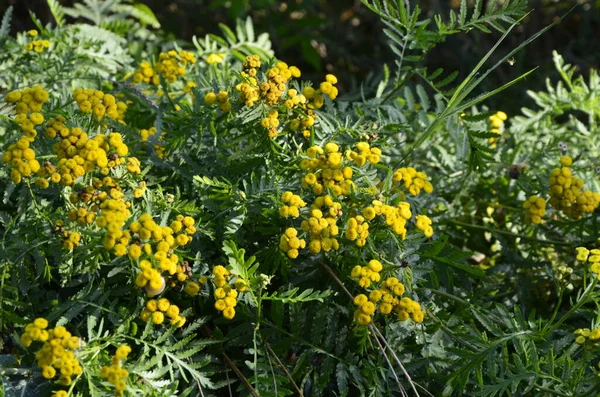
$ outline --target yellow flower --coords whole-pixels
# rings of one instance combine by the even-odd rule
[[[590,252],[587,248],[583,247],[578,247],[576,248],[577,254],[577,260],[582,262],[586,262],[590,253]]]
[[[47,379],[51,379],[55,376],[56,372],[54,368],[51,366],[46,366],[42,367],[42,373],[43,377]]]
[[[206,63],[211,64],[217,64],[222,63],[224,58],[225,54],[219,53],[213,53],[208,56],[206,60]]]
[[[152,314],[152,319],[153,323],[158,325],[163,323],[164,319],[164,314],[161,312],[157,311],[153,313]]]

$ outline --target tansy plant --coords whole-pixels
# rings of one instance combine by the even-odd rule
[[[482,79],[505,62],[485,67],[496,46],[458,83],[455,74],[425,69],[422,60],[449,36],[499,30],[501,42],[526,14],[526,0],[485,3],[461,1],[458,12],[426,18],[415,3],[366,0],[362,4],[380,17],[397,64],[385,68],[356,95],[331,71],[309,82],[298,67],[276,57],[267,34],[256,35],[251,20],[239,21],[234,31],[222,25],[222,37],[211,35],[176,45],[153,33],[159,23],[148,8],[119,1],[87,1],[70,9],[48,0],[54,22],[43,26],[34,15],[35,30],[8,35],[12,9],[7,10],[0,25],[0,115],[2,260],[0,264],[0,375],[6,396],[26,389],[37,396],[213,395],[481,395],[588,396],[598,391],[598,263],[598,132],[600,81],[594,70],[586,83],[557,53],[554,58],[563,82],[548,85],[549,93],[530,93],[539,109],[512,115],[480,103],[527,76],[531,71],[489,93],[476,92]],[[501,57],[505,61],[538,37],[541,31]],[[573,111],[586,114],[587,119],[558,117]]]

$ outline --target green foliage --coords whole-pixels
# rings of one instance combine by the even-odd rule
[[[116,392],[102,367],[119,364],[128,371],[125,394],[154,396],[189,395],[331,396],[454,395],[481,396],[531,395],[592,396],[600,386],[597,367],[598,287],[594,252],[583,260],[576,247],[598,248],[598,206],[593,207],[594,192],[599,192],[598,135],[600,81],[595,70],[585,79],[557,53],[553,57],[562,82],[548,80],[546,92],[528,92],[536,107],[508,116],[481,103],[532,74],[531,70],[487,93],[473,95],[485,77],[550,28],[539,31],[485,69],[497,48],[526,16],[527,1],[461,3],[460,12],[426,17],[407,1],[363,0],[382,20],[397,62],[357,91],[338,94],[337,77],[328,74],[320,84],[300,79],[294,68],[275,58],[268,35],[257,33],[249,17],[215,35],[176,45],[162,40],[154,14],[145,5],[124,1],[87,0],[68,8],[53,0],[47,1],[55,23],[44,26],[32,15],[39,32],[8,35],[12,9],[6,10],[0,28],[0,83],[3,87],[0,120],[1,170],[0,241],[0,374],[4,395],[50,395],[60,389],[75,395],[108,396]],[[64,326],[80,343],[73,351],[83,370],[64,386],[43,377],[36,354],[44,342],[27,338],[38,317],[47,318],[50,328]],[[421,61],[452,34],[468,34],[471,29],[501,32],[501,38],[462,80],[457,71],[427,70]],[[574,163],[561,177],[575,174],[590,193],[573,202],[571,215],[556,205],[556,168],[567,154]],[[549,204],[541,224],[529,224],[522,203],[533,194]],[[42,123],[27,125],[37,117],[28,89],[37,85],[50,96],[39,108]],[[101,115],[94,97],[121,104],[122,116]],[[38,167],[53,170],[45,174],[23,167],[24,145],[33,148]],[[84,172],[69,184],[63,165],[70,161],[74,176],[78,165]],[[127,358],[111,359],[123,343],[133,349]],[[32,42],[46,39],[52,44],[36,53]],[[106,164],[92,163],[104,153]],[[64,116],[64,130],[54,126]]]

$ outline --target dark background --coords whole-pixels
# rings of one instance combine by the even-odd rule
[[[370,73],[379,71],[384,63],[393,66],[393,55],[387,46],[379,19],[357,0],[172,0],[143,0],[154,12],[162,25],[161,29],[167,37],[189,41],[193,35],[202,36],[208,33],[219,33],[218,22],[233,26],[237,18],[253,17],[256,32],[266,32],[270,34],[277,57],[301,68],[304,78],[318,80],[328,71],[340,77],[341,94],[356,88]],[[576,4],[580,4],[563,21],[518,54],[513,65],[508,64],[496,70],[486,81],[481,90],[490,90],[536,66],[540,68],[526,80],[488,101],[491,106],[514,114],[522,106],[530,105],[524,94],[526,89],[539,90],[544,89],[546,76],[556,81],[558,77],[552,62],[552,50],[556,49],[570,63],[577,65],[584,74],[591,67],[600,66],[600,0],[530,0],[530,7],[533,11],[524,24],[515,29],[494,56],[499,57],[534,33],[563,15]],[[451,37],[427,56],[426,63],[431,68],[443,67],[447,72],[458,70],[464,77],[501,35],[472,31]],[[45,0],[0,0],[0,13],[10,5],[15,6],[12,30],[21,31],[34,27],[26,10],[32,10],[44,22],[53,21]],[[447,14],[450,9],[458,7],[460,0],[419,0],[425,15],[436,13]],[[71,5],[74,0],[63,0],[60,4]]]

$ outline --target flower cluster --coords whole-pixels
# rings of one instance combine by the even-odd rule
[[[590,328],[577,329],[574,333],[576,337],[575,342],[580,345],[585,345],[586,349],[590,349],[600,344],[600,327],[593,330],[588,329]]]
[[[133,75],[132,80],[134,84],[144,83],[148,84],[152,84],[156,86],[160,85],[160,74],[170,83],[174,83],[180,76],[185,76],[187,66],[196,62],[196,58],[192,52],[171,50],[160,54],[157,64],[153,67],[147,62],[142,62]]]
[[[304,208],[306,206],[306,202],[298,195],[293,194],[291,191],[287,191],[282,194],[281,199],[284,204],[279,208],[279,212],[280,216],[285,217],[289,217],[298,218],[300,215],[300,208]]]
[[[211,53],[206,59],[206,63],[209,64],[219,64],[223,62],[225,55],[226,54],[220,53]]]
[[[149,214],[145,214],[129,224],[129,229],[121,232],[128,237],[127,241],[121,241],[114,245],[115,255],[120,256],[128,254],[131,259],[137,260],[143,258],[139,263],[140,270],[135,281],[138,287],[145,288],[149,296],[158,295],[165,289],[166,283],[162,275],[163,270],[172,276],[176,275],[176,279],[182,283],[188,278],[182,266],[178,266],[179,258],[173,251],[177,248],[186,245],[192,240],[192,236],[196,231],[194,218],[180,215],[168,226],[161,226],[156,223]],[[159,268],[156,269],[153,263]],[[131,240],[132,244],[128,245]]]
[[[66,230],[62,232],[62,244],[65,249],[71,251],[74,247],[78,246],[81,239],[81,234],[78,232],[70,232]]]
[[[235,314],[235,307],[237,303],[238,294],[247,290],[247,285],[246,281],[238,277],[231,286],[229,283],[235,275],[231,274],[224,266],[218,265],[212,269],[213,278],[212,280],[215,287],[214,295],[215,299],[215,308],[222,313],[223,317],[230,320],[234,318]]]
[[[491,147],[495,148],[500,137],[504,130],[504,123],[507,119],[506,113],[499,110],[498,112],[490,116],[489,119],[491,129],[489,130],[493,133],[498,135],[497,137],[493,137],[489,138],[489,142]]]
[[[418,229],[422,231],[423,231],[424,235],[429,238],[433,235],[432,220],[428,217],[424,215],[418,215],[417,214],[415,223],[417,228]]]
[[[353,171],[351,167],[343,167],[343,157],[339,147],[336,143],[330,142],[324,146],[325,150],[318,146],[313,146],[307,149],[306,153],[310,159],[303,159],[300,164],[301,168],[308,171],[304,177],[302,183],[303,188],[310,187],[313,193],[317,196],[322,195],[325,189],[331,189],[332,194],[336,197],[342,195],[348,195],[354,185],[352,181]],[[348,155],[352,160],[352,151]]]
[[[415,323],[419,323],[423,321],[424,315],[419,303],[408,297],[401,297],[405,292],[405,287],[396,277],[389,277],[381,283],[380,288],[371,290],[368,297],[364,294],[357,295],[354,299],[354,303],[357,307],[354,313],[354,317],[358,324],[362,326],[372,323],[372,316],[377,309],[381,315],[386,315],[396,313],[398,320],[405,321],[411,318]],[[366,273],[363,266],[359,271],[357,266],[352,271],[353,275]],[[368,269],[374,272],[370,261]],[[361,276],[359,282],[363,281]]]
[[[369,235],[369,224],[364,217],[360,215],[353,216],[355,217],[350,217],[347,223],[347,227],[344,235],[347,239],[351,241],[355,241],[357,246],[360,247],[364,246]],[[371,213],[372,207],[367,207],[364,211],[365,215],[370,217]]]
[[[131,347],[125,344],[123,344],[117,349],[115,355],[111,358],[112,366],[103,366],[100,371],[100,377],[107,380],[110,383],[115,386],[115,396],[122,397],[126,388],[126,382],[129,372],[121,366],[121,361],[126,359],[131,352]]]
[[[121,101],[117,101],[115,97],[111,94],[106,94],[102,91],[89,88],[78,88],[73,91],[72,96],[79,108],[84,113],[92,113],[100,122],[105,115],[110,118],[121,123],[124,123],[124,116],[127,109],[127,104]]]
[[[538,196],[530,196],[523,204],[523,208],[526,212],[525,213],[525,221],[534,224],[542,224],[542,219],[546,213],[546,200]]]
[[[178,52],[174,50],[170,50],[169,52],[159,54],[159,60],[155,67],[155,71],[163,76],[170,83],[174,83],[177,79],[177,78],[186,74],[186,66],[196,63],[196,58],[193,53],[183,50]],[[153,84],[157,85],[154,81],[153,79]]]
[[[242,65],[244,69],[241,74],[241,75],[244,80],[236,85],[236,90],[239,92],[240,100],[246,107],[252,107],[260,99],[260,91],[256,77],[258,68],[260,68],[261,64],[260,58],[256,55],[246,56],[246,60]]]
[[[261,95],[264,98],[267,105],[272,106],[279,104],[288,82],[292,78],[299,78],[301,74],[300,70],[294,66],[289,66],[284,62],[277,62],[275,67],[268,69],[265,74],[267,78],[267,80],[259,84]]]
[[[27,51],[33,51],[37,53],[42,53],[44,50],[49,48],[51,44],[49,40],[32,40],[25,45],[24,48]],[[33,38],[38,36],[38,30],[29,30],[26,35]]]
[[[154,324],[158,325],[163,324],[165,320],[165,316],[170,320],[170,324],[178,327],[182,327],[186,321],[185,317],[180,316],[180,310],[178,306],[170,303],[169,299],[163,298],[158,300],[152,299],[147,302],[145,308],[140,315],[141,319],[146,322],[151,319]]]
[[[229,94],[223,90],[218,93],[210,92],[206,93],[204,97],[204,103],[207,105],[212,105],[217,103],[220,110],[224,112],[230,112],[232,105],[230,101]]]
[[[71,129],[65,128],[60,130],[60,141],[54,144],[53,148],[58,160],[55,171],[50,177],[51,181],[55,183],[60,183],[66,186],[70,186],[74,184],[77,178],[81,177],[87,173],[99,168],[104,175],[108,174],[109,164],[108,154],[107,153],[110,149],[105,135],[98,134],[93,138],[88,138],[88,134],[80,128],[76,127]]]
[[[365,288],[369,287],[371,284],[371,282],[379,282],[381,278],[380,273],[384,267],[379,260],[374,259],[368,262],[368,266],[362,266],[358,265],[353,268],[351,274],[351,278],[357,280],[360,287]]]
[[[26,51],[33,51],[37,53],[42,53],[42,52],[50,47],[51,43],[49,40],[34,40],[29,42],[24,46],[24,47]]]
[[[8,93],[4,100],[8,103],[14,103],[16,115],[14,120],[21,128],[23,135],[15,144],[9,145],[6,152],[4,152],[2,158],[4,163],[8,164],[12,169],[10,175],[12,181],[17,184],[20,183],[23,177],[28,177],[37,172],[40,168],[39,162],[35,159],[36,155],[34,151],[30,148],[30,144],[33,143],[37,134],[35,127],[44,123],[44,117],[40,112],[44,103],[48,101],[49,97],[49,93],[39,86],[34,87]]]
[[[37,364],[42,370],[43,377],[47,379],[52,379],[60,372],[58,383],[65,386],[71,385],[71,375],[79,376],[84,371],[72,352],[80,347],[80,338],[73,336],[62,326],[58,326],[53,329],[47,330],[48,322],[45,318],[38,318],[25,327],[25,331],[20,338],[24,346],[29,347],[35,341],[43,342],[43,346],[36,354]]]
[[[306,240],[298,238],[298,231],[294,228],[287,228],[284,234],[280,238],[279,248],[287,254],[290,259],[294,259],[298,257],[299,253],[299,249],[302,249],[306,247]]]
[[[14,144],[9,145],[6,151],[2,156],[3,163],[9,164],[12,168],[10,175],[11,180],[16,184],[20,183],[23,177],[28,177],[37,172],[40,168],[40,164],[36,159],[34,150],[30,148],[30,142],[26,137],[22,137]]]
[[[577,247],[577,260],[578,260],[584,263],[588,262],[591,264],[590,269],[596,276],[600,281],[600,249],[593,249],[589,250],[584,247]]]
[[[279,126],[278,111],[274,109],[270,109],[266,118],[265,116],[261,121],[261,126],[267,129],[269,137],[274,138],[277,134],[277,127]]]
[[[355,163],[359,167],[361,167],[367,163],[367,161],[372,164],[376,164],[380,161],[381,151],[379,148],[374,147],[370,147],[369,143],[365,142],[357,142],[356,147],[357,151],[353,151],[351,150],[346,153],[347,157]],[[398,182],[401,180],[396,180],[394,181]]]
[[[395,171],[393,175],[393,182],[398,183],[403,182],[404,186],[413,196],[417,196],[422,190],[429,195],[433,190],[433,186],[429,180],[428,182],[428,177],[426,173],[422,172],[418,172],[415,168],[411,167],[405,168],[400,168]]]
[[[583,191],[584,185],[583,180],[574,176],[570,167],[573,161],[571,157],[563,155],[560,159],[561,168],[554,168],[551,172],[549,180],[550,186],[550,196],[549,203],[556,209],[563,212],[564,214],[573,219],[579,219],[583,213],[593,213],[600,203],[600,193],[587,190]]]

